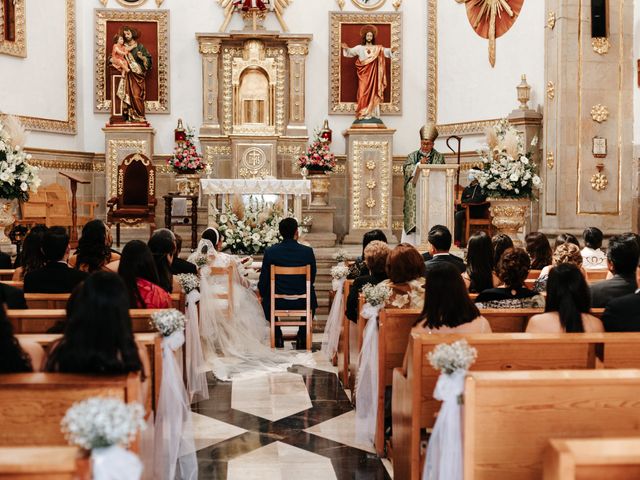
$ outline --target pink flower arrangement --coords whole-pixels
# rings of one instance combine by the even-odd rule
[[[320,171],[324,172],[333,171],[336,165],[335,157],[333,153],[330,151],[328,142],[320,137],[318,133],[316,133],[314,140],[309,146],[306,153],[301,155],[297,161],[298,168],[306,168],[309,172]]]
[[[195,173],[206,168],[206,164],[198,153],[195,145],[193,141],[195,135],[192,129],[187,129],[186,139],[183,141],[178,141],[174,150],[174,155],[167,161],[169,166],[171,166],[176,173]]]

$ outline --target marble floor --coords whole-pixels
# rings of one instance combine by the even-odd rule
[[[393,478],[389,462],[378,458],[370,447],[355,442],[355,412],[337,377],[335,368],[317,352],[313,354],[317,365],[313,368],[294,366],[287,372],[267,373],[257,377],[229,382],[218,381],[212,375],[209,379],[210,399],[192,405],[200,480],[243,480],[291,480],[342,480],[359,479],[384,480]]]

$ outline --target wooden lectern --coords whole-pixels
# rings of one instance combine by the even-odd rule
[[[58,173],[63,176],[69,179],[72,197],[71,198],[71,207],[72,223],[70,237],[70,246],[73,248],[77,247],[78,236],[77,229],[77,187],[79,183],[84,185],[92,183],[91,182],[74,176],[65,172],[59,171]]]
[[[427,237],[430,228],[435,225],[445,225],[453,234],[454,230],[455,204],[455,185],[459,166],[455,164],[418,164],[415,177],[416,181],[416,246],[421,251],[427,251]]]

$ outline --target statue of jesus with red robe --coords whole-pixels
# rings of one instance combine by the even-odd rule
[[[357,57],[356,64],[358,83],[356,115],[357,120],[366,120],[380,117],[380,103],[384,101],[384,92],[387,86],[386,65],[386,58],[394,58],[395,54],[392,49],[374,44],[378,31],[374,25],[364,25],[360,31],[362,39],[362,44],[351,48],[345,43],[342,44],[343,53],[344,57]]]

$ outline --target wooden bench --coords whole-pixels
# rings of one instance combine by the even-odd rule
[[[83,454],[78,447],[48,446],[41,447],[0,447],[0,480],[91,480],[91,463],[89,457]]]
[[[23,283],[23,281],[4,280],[0,281],[0,282],[6,285],[11,286],[18,289],[23,290],[24,281]]]
[[[65,309],[70,295],[69,293],[52,294],[53,293],[25,293],[25,299],[29,309]],[[182,312],[185,312],[185,297],[184,293],[172,293],[171,295],[172,307]]]
[[[52,327],[58,323],[66,319],[66,311],[63,309],[48,309],[30,310],[7,310],[7,315],[13,326],[14,333],[45,333]],[[155,330],[151,323],[151,315],[156,312],[163,310],[161,309],[131,309],[130,314],[134,333],[154,332]]]
[[[0,446],[62,446],[67,444],[60,427],[60,423],[67,410],[76,402],[95,396],[116,397],[128,403],[142,402],[140,377],[138,373],[113,376],[96,376],[56,373],[28,373],[24,374],[0,374]],[[130,449],[139,452],[139,442],[135,440]]]
[[[480,309],[481,313],[489,322],[493,332],[524,332],[526,328],[529,318],[537,314],[543,313],[545,309]],[[602,308],[592,309],[591,314],[599,318],[601,318],[604,311],[603,307]]]
[[[579,439],[551,440],[544,456],[543,475],[543,480],[623,480],[640,478],[640,438],[594,438],[592,439]]]
[[[162,379],[162,354],[161,345],[162,337],[160,333],[136,333],[134,335],[137,342],[144,347],[149,364],[150,374],[149,384],[151,395],[146,395],[145,410],[156,412],[159,399],[161,379]],[[44,350],[48,353],[52,344],[63,337],[61,334],[18,334],[14,336],[19,340],[24,340],[38,343]]]
[[[430,364],[427,356],[439,343],[450,343],[464,337],[478,352],[478,359],[471,369],[475,371],[569,369],[621,368],[640,367],[640,333],[541,334],[505,333],[454,335],[435,335],[413,332],[410,337],[403,367],[394,369],[392,406],[393,418],[393,460],[394,472],[399,478],[420,479],[424,459],[420,454],[421,430],[433,428],[440,403],[432,397],[439,373]]]
[[[11,281],[15,272],[15,269],[0,269],[0,281]]]
[[[592,437],[596,436],[629,437],[640,435],[640,370],[597,370],[585,371],[557,370],[533,372],[470,372],[465,381],[463,416],[463,459],[465,480],[537,480],[541,478],[544,451],[551,439]]]

